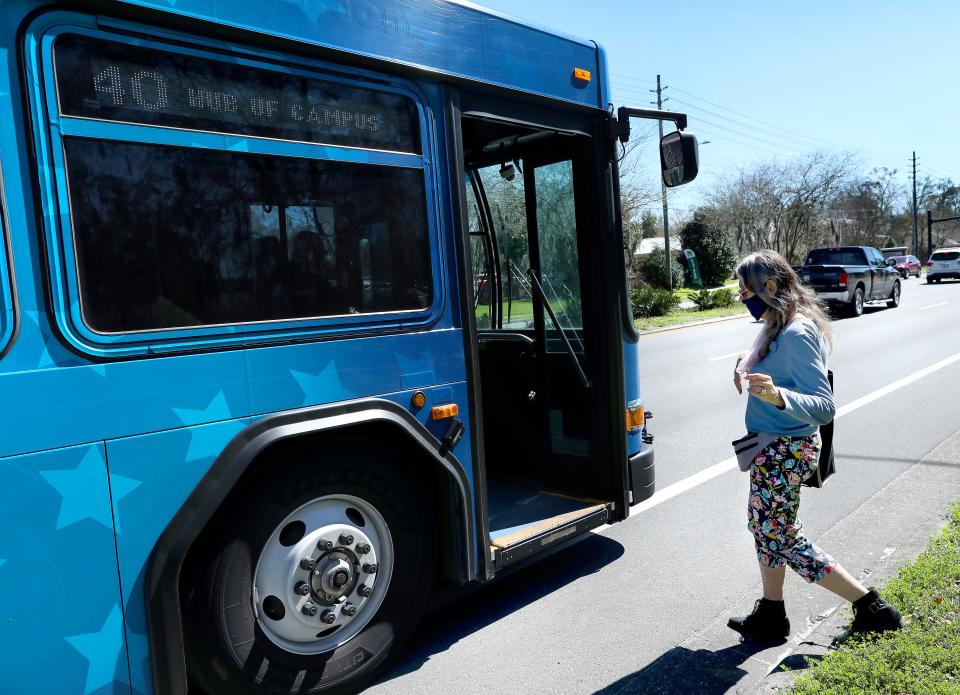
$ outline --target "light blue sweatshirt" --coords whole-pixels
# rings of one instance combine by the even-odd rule
[[[831,421],[835,415],[836,407],[827,376],[826,347],[814,322],[809,318],[798,316],[788,323],[769,347],[769,354],[752,368],[752,373],[769,375],[785,402],[785,407],[781,409],[754,396],[748,396],[745,420],[748,431],[780,434],[794,437],[810,435],[817,431],[818,427]]]

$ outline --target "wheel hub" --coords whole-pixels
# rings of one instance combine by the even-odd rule
[[[326,652],[354,636],[369,622],[382,603],[389,586],[393,565],[393,546],[390,531],[381,514],[365,500],[345,495],[329,495],[305,504],[286,517],[269,538],[262,551],[255,571],[253,596],[257,620],[266,635],[279,646],[294,653],[315,654]],[[292,524],[299,526],[304,534],[295,541],[281,532]],[[285,610],[267,610],[266,606],[275,607],[279,601]]]
[[[337,549],[322,557],[317,563],[316,569],[311,573],[310,582],[313,593],[321,603],[335,603],[352,592],[357,580],[359,563],[355,556],[352,552],[342,549]]]

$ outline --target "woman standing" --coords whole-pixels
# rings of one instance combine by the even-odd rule
[[[733,383],[741,394],[745,380],[749,393],[745,421],[749,432],[776,435],[751,461],[748,526],[755,540],[764,594],[750,615],[730,618],[727,625],[748,638],[783,641],[791,631],[784,607],[783,586],[787,564],[806,581],[820,585],[852,603],[855,616],[852,631],[881,631],[901,628],[901,615],[872,589],[868,590],[833,559],[804,536],[797,516],[801,482],[815,471],[820,451],[819,426],[832,421],[836,409],[827,376],[826,345],[830,340],[830,325],[821,302],[810,289],[802,285],[790,265],[776,252],[764,250],[745,257],[735,271],[740,281],[740,297],[754,317],[765,324],[749,356],[738,361]]]

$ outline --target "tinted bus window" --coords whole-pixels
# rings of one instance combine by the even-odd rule
[[[74,35],[58,37],[55,47],[55,61],[61,112],[66,115],[125,122],[374,149],[420,153],[419,118],[415,102],[404,96],[299,76]]]
[[[75,138],[64,138],[82,312],[87,326],[98,332],[117,332],[420,309],[432,304],[432,289],[423,172],[417,169]]]

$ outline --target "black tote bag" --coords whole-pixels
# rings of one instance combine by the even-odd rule
[[[819,488],[823,486],[825,480],[835,473],[835,463],[833,447],[834,420],[820,427],[819,432],[821,440],[821,449],[818,464],[815,471],[801,483],[806,486]],[[833,372],[828,370],[828,379],[832,393],[834,389],[834,377]]]

